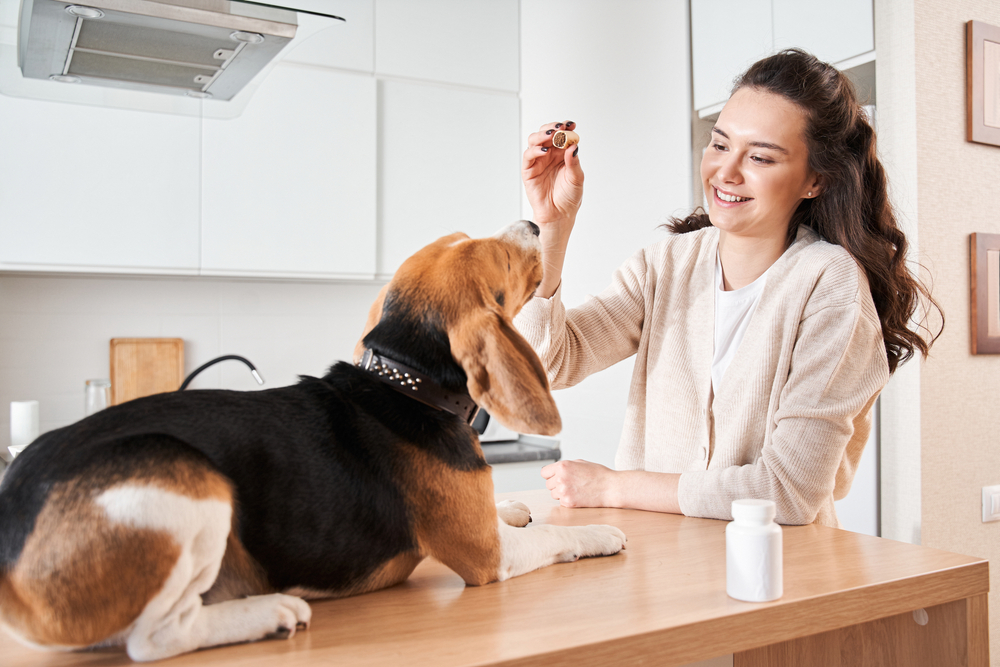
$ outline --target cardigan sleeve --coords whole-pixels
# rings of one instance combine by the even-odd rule
[[[787,379],[781,389],[770,432],[755,462],[740,466],[681,473],[678,494],[681,509],[684,515],[730,519],[732,500],[743,498],[764,498],[776,501],[778,523],[801,524],[813,522],[824,503],[832,497],[838,471],[860,415],[866,414],[889,377],[881,328],[868,292],[867,281],[861,281],[852,302],[824,306],[810,313],[808,309],[799,323]]]
[[[644,251],[640,251],[628,260],[615,272],[612,283],[599,295],[589,297],[581,306],[567,310],[561,300],[561,284],[551,298],[534,297],[513,320],[515,325],[540,357],[553,390],[574,386],[588,376],[627,358],[636,352],[641,335],[645,311],[644,295],[647,272],[647,259]]]

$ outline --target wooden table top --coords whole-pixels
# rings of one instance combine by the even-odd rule
[[[725,592],[725,522],[630,510],[560,508],[544,491],[498,495],[528,502],[535,522],[568,525],[607,523],[620,527],[628,537],[627,549],[619,555],[551,566],[502,583],[470,588],[440,563],[428,559],[400,586],[352,598],[312,602],[312,627],[287,641],[275,640],[205,650],[164,661],[171,665],[254,666],[295,665],[546,665],[620,664],[625,655],[650,654],[658,665],[674,665],[749,649],[988,592],[988,561],[981,559],[815,525],[784,528],[784,597],[772,603],[746,603],[729,598]],[[7,667],[85,665],[89,667],[131,664],[121,648],[71,653],[44,653],[21,647],[5,634],[0,634],[0,662]]]

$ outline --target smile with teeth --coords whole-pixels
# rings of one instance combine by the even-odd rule
[[[733,203],[736,202],[743,202],[749,200],[753,198],[747,197],[739,197],[734,195],[730,195],[726,194],[716,188],[715,191],[717,197],[724,201]]]

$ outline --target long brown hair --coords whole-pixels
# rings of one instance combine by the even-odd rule
[[[837,69],[798,49],[789,49],[758,61],[737,79],[733,91],[748,88],[780,95],[806,111],[806,141],[809,152],[809,167],[821,177],[822,186],[817,197],[803,200],[792,216],[788,232],[790,243],[800,225],[808,225],[826,241],[843,246],[865,271],[880,320],[890,373],[911,357],[917,349],[924,356],[944,328],[944,314],[926,287],[906,266],[907,240],[899,227],[888,194],[886,173],[877,156],[875,134],[860,105],[853,84]],[[910,323],[922,299],[940,314],[941,329],[928,339],[910,328]],[[673,218],[667,226],[674,233],[684,233],[712,225],[708,215],[700,208],[685,218]],[[926,326],[920,323],[919,328],[930,334]]]

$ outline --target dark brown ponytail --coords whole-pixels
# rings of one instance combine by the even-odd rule
[[[889,199],[886,174],[877,156],[875,134],[862,109],[850,80],[835,68],[798,49],[790,49],[758,61],[737,80],[734,90],[749,88],[779,95],[800,106],[807,114],[806,138],[810,166],[822,179],[822,189],[817,197],[803,200],[793,215],[788,232],[791,241],[800,225],[808,225],[825,240],[843,246],[865,271],[880,319],[890,372],[912,357],[916,349],[925,355],[944,327],[944,314],[926,287],[914,276],[906,265],[907,241],[899,227]],[[922,300],[940,315],[941,328],[933,336],[924,324],[919,325],[927,337],[909,327]],[[708,214],[699,208],[686,218],[673,220],[666,226],[677,234],[711,225]]]

